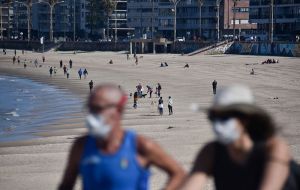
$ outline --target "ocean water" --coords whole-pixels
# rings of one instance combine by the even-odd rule
[[[74,113],[79,113],[82,109],[82,100],[69,92],[64,90],[58,89],[53,86],[21,78],[0,75],[0,142],[7,141],[11,141],[28,139],[36,137],[32,134],[40,129],[42,126],[46,126],[60,119],[66,119],[74,117]]]

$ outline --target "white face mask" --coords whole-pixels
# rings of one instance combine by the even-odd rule
[[[89,114],[86,118],[86,124],[88,128],[89,132],[89,134],[93,136],[98,138],[105,139],[109,134],[111,130],[111,126],[105,123],[104,119],[101,115]]]
[[[213,130],[215,134],[218,141],[223,144],[226,145],[230,144],[237,140],[240,136],[240,132],[237,127],[237,123],[238,123],[237,119],[233,118],[223,121],[217,120],[213,122]]]

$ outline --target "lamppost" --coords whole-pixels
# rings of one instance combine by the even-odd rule
[[[221,0],[217,0],[216,4],[217,2],[217,42],[219,42],[220,38],[220,4]]]
[[[73,39],[74,43],[76,39],[75,40],[76,36],[76,11],[75,13],[76,9],[76,4],[75,0],[73,2]]]
[[[270,22],[271,24],[270,29],[270,33],[269,37],[270,39],[270,43],[273,43],[274,27],[274,0],[271,0],[270,3],[270,10],[271,8],[270,13],[270,18],[271,22]]]
[[[177,26],[176,18],[177,20],[177,6],[180,1],[181,0],[171,0],[169,1],[173,4],[174,8],[174,11],[173,9],[174,13],[174,32],[173,43],[175,44],[176,39],[177,37],[176,32],[177,28],[176,24]]]
[[[44,1],[40,1],[37,3],[44,3],[48,5],[49,5],[50,9],[50,40],[52,43],[53,39],[53,10],[55,6],[55,5],[65,2],[63,1],[57,1],[51,0],[48,2]]]
[[[115,38],[114,36],[115,40],[113,41],[117,42],[117,8],[118,0],[115,0],[115,5],[114,9],[115,15],[115,24],[114,22],[115,26]]]
[[[202,35],[202,7],[204,3],[204,0],[198,0],[199,12],[199,35],[200,39]]]
[[[236,30],[235,32],[236,18],[236,9],[237,1],[240,1],[238,0],[232,0],[233,2],[233,6],[234,4],[233,9],[233,38],[235,41]]]
[[[38,2],[32,3],[32,0],[27,0],[26,4],[25,2],[21,2],[15,1],[15,2],[20,4],[26,7],[27,11],[27,36],[28,42],[30,41],[31,37],[31,29],[30,25],[31,19],[31,9],[33,4],[36,4],[40,2]]]

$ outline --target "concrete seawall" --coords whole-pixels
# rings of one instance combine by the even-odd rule
[[[255,55],[268,55],[281,56],[296,57],[300,57],[300,43],[284,42],[275,42],[271,44],[272,43],[264,42],[235,42],[226,52],[226,53],[230,54],[234,54]]]

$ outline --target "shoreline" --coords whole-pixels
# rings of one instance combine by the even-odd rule
[[[120,85],[128,94],[133,91],[136,85],[140,82],[145,86],[149,84],[153,86],[160,82],[162,86],[162,92],[165,102],[170,94],[174,101],[174,115],[170,116],[166,114],[162,117],[158,116],[156,108],[157,98],[144,98],[139,100],[138,109],[134,110],[132,106],[133,99],[129,99],[123,121],[124,129],[133,129],[139,133],[155,140],[187,170],[191,167],[195,156],[202,146],[213,138],[210,125],[205,114],[201,113],[194,113],[189,109],[190,103],[199,103],[204,107],[210,106],[212,99],[211,81],[216,79],[220,87],[238,82],[246,84],[252,88],[257,99],[257,103],[270,112],[278,123],[284,127],[282,135],[289,144],[294,158],[300,161],[300,133],[298,128],[300,121],[299,115],[300,111],[300,69],[299,58],[273,57],[280,60],[280,64],[262,65],[248,65],[265,60],[269,56],[243,56],[231,55],[193,56],[189,57],[169,54],[155,55],[144,55],[139,60],[139,65],[135,66],[133,59],[126,61],[126,55],[112,52],[95,52],[80,54],[60,54],[60,52],[45,52],[46,62],[42,68],[34,68],[30,65],[26,70],[22,65],[12,64],[13,51],[8,50],[8,55],[0,57],[0,74],[5,73],[43,83],[55,86],[59,89],[69,91],[84,101],[89,92],[88,85],[89,80],[93,80],[95,85],[108,82]],[[85,132],[84,122],[84,105],[82,105],[83,110],[74,119],[58,121],[57,125],[45,126],[52,129],[41,134],[42,137],[25,142],[6,145],[0,143],[0,162],[2,167],[0,171],[0,189],[53,189],[57,187],[67,160],[68,151],[74,139]],[[48,65],[57,67],[60,59],[66,63],[72,58],[74,68],[71,74],[71,79],[67,80],[60,69],[55,77],[49,78]],[[152,172],[151,189],[161,189],[166,180],[165,175],[153,168]],[[83,66],[89,70],[88,80],[78,80],[76,70]],[[33,60],[38,57],[40,63],[43,54],[27,52],[20,59]],[[160,62],[168,62],[169,68],[160,68]],[[248,75],[252,67],[256,70],[257,75]],[[182,68],[187,62],[190,66],[189,70]],[[110,59],[114,61],[113,65],[107,64]],[[80,189],[79,180],[75,189]],[[25,175],[19,171],[27,171]],[[212,189],[210,184],[207,189]]]

